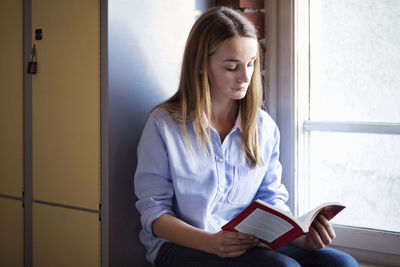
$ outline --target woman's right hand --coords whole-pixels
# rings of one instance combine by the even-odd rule
[[[231,232],[222,230],[216,233],[210,235],[210,239],[210,243],[209,243],[211,250],[210,252],[219,256],[220,257],[236,257],[241,255],[245,253],[249,249],[257,245],[258,239],[251,235],[243,233],[237,232]]]

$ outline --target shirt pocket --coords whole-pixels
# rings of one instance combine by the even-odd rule
[[[258,190],[264,175],[262,175],[262,168],[252,168],[245,166],[241,166],[239,167],[234,167],[234,173],[233,178],[232,189],[228,195],[228,202],[232,204],[238,204],[242,205],[249,204],[253,199],[257,193]]]

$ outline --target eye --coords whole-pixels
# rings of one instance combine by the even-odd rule
[[[238,66],[234,66],[236,67],[223,67],[228,71],[236,71],[238,68]]]
[[[254,67],[254,61],[250,61],[252,62],[249,62],[247,66],[250,67]]]
[[[236,71],[239,67],[239,65],[237,64],[227,64],[229,65],[224,65],[225,70],[230,71]]]

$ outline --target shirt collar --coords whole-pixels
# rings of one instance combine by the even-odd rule
[[[241,107],[239,103],[239,111],[234,124],[231,130],[232,131],[236,130],[237,128],[241,131],[242,131],[241,124]],[[206,127],[212,127],[207,117],[205,112],[203,112],[203,115]],[[194,128],[195,126],[195,122],[193,120],[192,124]]]
[[[236,128],[239,128],[240,131],[242,131],[241,126],[241,109],[239,105],[239,110],[236,120],[232,129],[232,130],[236,130]]]
[[[233,131],[237,129],[237,128],[241,131],[242,131],[241,124],[241,107],[239,104],[239,111],[234,124],[233,125],[232,129],[230,130]],[[204,115],[204,119],[207,127],[211,126],[208,120],[205,112],[203,113]]]

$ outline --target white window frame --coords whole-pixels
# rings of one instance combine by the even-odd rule
[[[304,206],[304,201],[308,202],[308,180],[303,178],[308,176],[308,161],[309,133],[313,131],[342,132],[370,133],[375,134],[400,134],[400,123],[390,123],[331,122],[327,121],[309,121],[309,91],[303,88],[309,88],[309,38],[303,38],[309,35],[309,0],[266,0],[266,72],[267,104],[270,113],[279,126],[281,134],[281,160],[283,167],[283,173],[282,180],[288,189],[290,196],[289,206],[295,214],[299,214],[299,207]],[[400,262],[400,233],[338,225],[334,225],[337,236],[332,245],[348,252],[360,261],[395,266]]]

